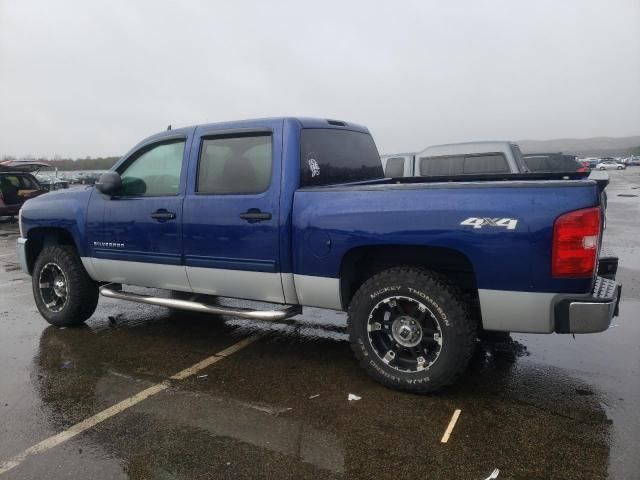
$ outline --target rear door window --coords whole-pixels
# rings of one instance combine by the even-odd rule
[[[371,135],[354,131],[334,129],[303,129],[301,135],[301,186],[316,186],[329,185],[385,178],[380,157]]]
[[[270,133],[205,138],[202,143],[198,171],[197,194],[257,194],[266,191],[269,187],[271,182],[272,162],[272,137]]]
[[[37,190],[40,188],[35,180],[31,176],[27,175],[22,175],[19,177],[20,183],[20,187],[21,189],[30,190]]]
[[[18,197],[18,193],[20,189],[20,181],[18,175],[0,175],[0,191],[3,196],[3,200],[5,204],[11,205],[19,203]]]

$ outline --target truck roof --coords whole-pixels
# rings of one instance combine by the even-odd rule
[[[367,127],[355,123],[332,119],[307,117],[268,117],[264,118],[248,119],[192,125],[160,131],[143,139],[124,155],[127,156],[132,152],[147,143],[169,137],[184,135],[188,135],[190,131],[196,128],[209,128],[217,130],[229,130],[250,128],[263,128],[267,122],[281,121],[295,123],[301,128],[318,128],[339,129],[355,131],[368,134],[370,133]]]
[[[467,142],[446,144],[430,146],[417,154],[418,157],[427,156],[443,156],[448,155],[473,154],[499,152],[511,152],[511,147],[515,143],[508,141],[479,141],[477,142]]]
[[[292,121],[297,123],[303,128],[345,128],[349,130],[358,131],[365,133],[369,133],[368,128],[362,125],[337,119],[310,117],[269,117],[252,119],[236,120],[232,121],[193,125],[190,127],[226,127],[231,128],[246,127],[266,121]]]

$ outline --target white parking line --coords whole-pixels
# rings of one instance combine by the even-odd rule
[[[442,437],[441,439],[441,443],[447,443],[452,432],[461,413],[461,409],[456,409],[454,412],[445,432]]]
[[[104,410],[76,424],[64,431],[48,438],[27,449],[8,460],[0,464],[0,475],[5,473],[20,465],[28,456],[44,452],[61,444],[83,432],[149,398],[167,389],[170,385],[169,380],[164,382],[154,385]],[[264,335],[258,334],[246,338],[178,373],[170,377],[171,380],[183,380],[238,351],[254,342]]]

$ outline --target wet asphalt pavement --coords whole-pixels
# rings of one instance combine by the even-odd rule
[[[276,324],[205,316],[104,299],[84,329],[60,329],[49,326],[36,312],[29,279],[17,269],[14,247],[17,231],[16,225],[0,224],[0,471],[7,460],[18,458],[18,464],[0,478],[185,479],[226,478],[402,478],[485,479],[495,467],[500,469],[499,479],[640,479],[640,196],[640,176],[640,167],[612,173],[605,244],[621,257],[618,279],[624,284],[620,315],[606,333],[590,335],[513,335],[510,341],[495,344],[481,343],[468,373],[453,387],[438,395],[420,396],[387,390],[370,380],[352,358],[346,336],[344,313],[310,309],[291,321]],[[262,338],[183,380],[171,380],[164,390],[56,446],[21,458],[19,453],[119,402],[256,333]],[[447,444],[439,442],[456,408],[462,412]],[[347,401],[349,392],[362,397],[359,401]]]

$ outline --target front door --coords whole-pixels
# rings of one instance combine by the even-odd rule
[[[183,221],[185,262],[189,282],[194,292],[281,303],[285,303],[279,270],[279,210],[281,145],[273,140],[278,137],[281,122],[266,123],[264,129],[246,131],[212,130],[202,126],[197,129],[191,155],[189,186],[184,202]]]
[[[88,217],[88,238],[92,252],[91,260],[94,276],[101,280],[141,286],[190,291],[185,268],[182,261],[182,210],[181,179],[185,155],[186,137],[178,135],[146,145],[133,153],[117,168],[122,180],[122,188],[116,195],[108,196],[95,191],[92,196]]]

